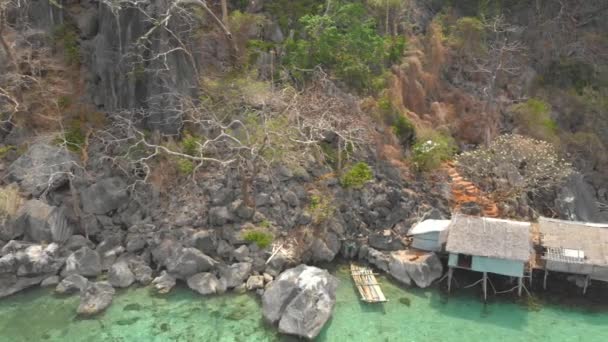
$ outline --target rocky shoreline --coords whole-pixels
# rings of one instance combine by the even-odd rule
[[[151,286],[159,293],[168,293],[179,281],[201,295],[221,294],[230,291],[254,291],[263,298],[265,319],[284,333],[313,339],[331,315],[337,282],[329,273],[311,265],[331,262],[338,256],[370,263],[407,285],[427,286],[442,275],[442,264],[434,253],[412,262],[401,237],[422,211],[428,217],[442,217],[446,211],[445,200],[421,197],[408,190],[402,190],[398,174],[390,174],[390,168],[376,170],[376,180],[359,189],[343,189],[334,178],[325,178],[322,185],[332,202],[324,204],[332,214],[320,219],[311,207],[311,194],[305,189],[308,183],[328,172],[312,161],[295,171],[282,167],[255,180],[255,208],[245,205],[240,198],[238,176],[227,171],[196,186],[166,194],[155,193],[148,188],[135,190],[130,181],[110,166],[99,163],[94,177],[86,173],[75,157],[65,149],[45,144],[35,144],[7,167],[3,179],[7,189],[14,189],[13,201],[19,202],[17,210],[6,217],[1,227],[0,298],[33,286],[53,286],[58,294],[80,294],[79,316],[92,316],[105,310],[111,303],[115,290],[132,286]],[[263,229],[274,236],[274,243],[262,248],[254,241],[245,241],[244,233]],[[428,204],[430,199],[444,209],[437,209]],[[305,313],[297,319],[296,311]]]

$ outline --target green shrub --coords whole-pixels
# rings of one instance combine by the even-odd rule
[[[199,150],[199,146],[198,143],[199,139],[196,137],[188,133],[186,133],[183,138],[181,144],[183,153],[193,156],[197,155]]]
[[[78,120],[73,120],[64,131],[62,135],[56,138],[54,141],[56,144],[61,145],[65,144],[68,149],[73,152],[80,152],[86,141],[86,138],[82,131],[82,123]]]
[[[185,175],[189,175],[194,171],[195,167],[194,162],[189,159],[184,158],[180,158],[177,162],[177,167],[180,172]]]
[[[523,130],[525,134],[529,135],[535,138],[550,141],[555,139],[558,129],[556,122],[550,117],[551,108],[550,105],[541,99],[531,98],[525,102],[518,104],[513,107],[515,124]]]
[[[270,233],[265,231],[259,230],[250,230],[244,233],[243,238],[246,241],[250,243],[255,243],[259,247],[263,249],[269,246],[273,242],[274,236]]]
[[[435,132],[434,132],[421,139],[413,146],[412,153],[412,160],[416,168],[420,171],[429,171],[438,168],[441,164],[443,162],[450,159],[456,151],[455,143],[452,137]]]
[[[15,146],[11,145],[8,145],[0,147],[0,159],[4,158],[10,151],[18,149]]]
[[[330,197],[317,195],[312,195],[310,199],[308,210],[311,215],[312,219],[315,224],[318,224],[322,222],[331,217],[334,212],[335,208],[332,206]]]
[[[361,188],[364,184],[373,179],[373,173],[369,165],[364,162],[360,162],[355,164],[351,169],[344,173],[341,179],[341,185],[346,188]]]
[[[66,96],[60,96],[57,101],[57,104],[59,108],[63,110],[68,108],[69,106],[70,108],[71,102],[72,102],[70,97]]]
[[[56,44],[60,44],[63,48],[66,60],[68,64],[72,65],[76,65],[80,64],[80,60],[81,56],[80,51],[78,40],[77,28],[73,25],[69,24],[61,24],[56,27],[53,33],[53,37]]]

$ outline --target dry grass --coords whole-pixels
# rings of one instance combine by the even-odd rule
[[[25,200],[19,195],[18,185],[12,184],[5,187],[0,188],[0,220],[1,224],[5,224],[12,216],[13,218]]]

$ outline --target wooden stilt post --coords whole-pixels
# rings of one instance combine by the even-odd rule
[[[587,294],[586,293],[590,278],[590,275],[587,275],[585,279],[585,281],[583,291],[583,295]]]
[[[518,296],[520,296],[521,297],[523,285],[523,277],[519,277],[518,282]]]
[[[451,267],[449,267],[448,274],[448,293],[450,293],[451,289],[452,278],[453,274],[453,268]]]
[[[548,271],[545,267],[545,270],[543,282],[543,289],[546,290],[547,286],[547,281]]]
[[[482,284],[484,297],[484,302],[488,301],[487,300],[487,273],[485,272],[483,272],[483,280]]]

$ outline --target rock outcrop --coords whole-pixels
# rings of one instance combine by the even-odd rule
[[[440,260],[435,253],[423,253],[406,250],[392,252],[390,256],[389,269],[389,273],[397,280],[407,285],[414,283],[421,288],[425,288],[431,285],[433,281],[441,277],[443,273],[443,267]]]
[[[88,277],[93,277],[99,275],[102,270],[101,260],[99,254],[95,251],[87,247],[83,247],[72,254],[66,259],[66,266],[62,274],[68,275],[71,274],[77,274]]]
[[[28,151],[11,164],[6,173],[5,180],[9,182],[17,182],[24,191],[31,193],[34,197],[38,197],[45,191],[53,190],[65,184],[68,180],[68,176],[77,164],[76,160],[72,154],[63,148],[41,144],[36,144],[30,147]]]
[[[335,292],[338,285],[338,280],[326,271],[318,268],[305,265],[301,265],[283,272],[267,289],[262,298],[264,319],[272,324],[278,324],[279,332],[311,339],[318,335],[324,325],[331,316],[336,299]]]

